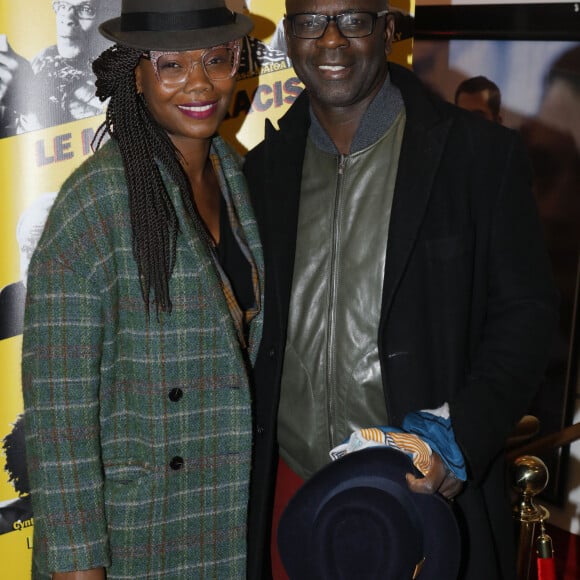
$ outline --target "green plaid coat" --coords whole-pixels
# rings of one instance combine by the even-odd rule
[[[251,399],[247,367],[211,256],[188,220],[176,186],[168,187],[180,219],[176,266],[170,284],[174,312],[146,318],[131,243],[131,231],[124,171],[117,145],[112,140],[74,172],[65,183],[55,203],[29,269],[23,352],[23,377],[28,458],[34,514],[33,578],[49,578],[49,572],[107,566],[108,578],[244,578],[246,555],[246,522],[252,439]],[[236,157],[218,136],[213,140],[243,232],[258,269],[262,289],[263,263],[258,233]],[[250,362],[254,361],[262,327],[261,311],[251,322],[248,351]]]

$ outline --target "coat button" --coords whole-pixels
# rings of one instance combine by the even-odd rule
[[[183,467],[184,463],[184,462],[183,458],[179,456],[174,456],[170,462],[170,466],[172,470],[179,470]]]
[[[173,402],[178,402],[183,397],[183,393],[182,389],[178,388],[173,388],[169,393],[169,399]]]
[[[268,352],[268,357],[270,358],[274,358],[276,353],[274,348],[271,348]]]
[[[257,426],[256,430],[258,435],[263,435],[265,431],[265,428],[261,425],[257,425]]]

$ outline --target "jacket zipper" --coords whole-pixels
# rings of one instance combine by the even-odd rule
[[[339,251],[339,215],[340,201],[344,172],[346,167],[347,159],[346,155],[340,155],[337,168],[338,176],[334,200],[331,247],[329,296],[328,311],[328,322],[326,346],[326,377],[328,435],[331,449],[337,444],[334,440],[335,398],[336,387],[335,382],[335,341],[336,337],[335,326],[336,322],[335,303],[337,280],[337,262]]]

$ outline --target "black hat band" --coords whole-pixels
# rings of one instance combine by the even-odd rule
[[[124,32],[147,31],[155,32],[162,31],[171,31],[199,29],[217,27],[227,25],[235,22],[235,13],[232,12],[225,8],[212,9],[193,11],[187,11],[171,13],[150,12],[130,13],[125,13],[121,15],[121,30]]]

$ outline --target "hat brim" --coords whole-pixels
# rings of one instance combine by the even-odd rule
[[[388,545],[388,536],[392,537],[399,517],[401,524],[401,535],[407,534],[408,538],[399,538],[404,542],[415,540],[409,536],[414,528],[406,519],[418,518],[423,535],[417,542],[425,558],[418,579],[423,580],[437,580],[456,577],[459,569],[461,540],[456,519],[450,506],[440,495],[415,494],[408,487],[405,476],[408,472],[418,475],[409,457],[400,451],[385,447],[374,447],[348,454],[323,468],[302,486],[290,501],[280,520],[278,531],[278,542],[281,559],[291,580],[326,579],[336,575],[327,573],[328,565],[322,562],[329,549],[316,534],[320,527],[321,513],[328,522],[337,514],[336,521],[342,517],[341,512],[359,510],[353,521],[358,524],[366,518],[377,530],[384,524],[384,530],[362,540],[359,533],[344,527],[344,537],[338,539],[341,545],[359,542],[360,553],[364,554],[367,549],[361,542],[371,542],[377,550],[387,550],[393,547]],[[365,567],[366,577],[385,579],[384,573],[375,576]],[[388,510],[389,505],[399,508],[399,516],[394,516],[395,510]],[[351,578],[343,570],[339,578]],[[377,508],[377,504],[384,505],[385,509]],[[387,568],[397,570],[396,564]],[[352,579],[363,577],[355,574]]]
[[[199,29],[170,31],[121,31],[121,18],[116,18],[103,22],[99,27],[100,33],[108,39],[118,44],[141,50],[172,51],[197,50],[220,45],[239,39],[247,35],[253,28],[253,23],[251,19],[243,14],[235,13],[235,21],[231,24],[222,26]]]

